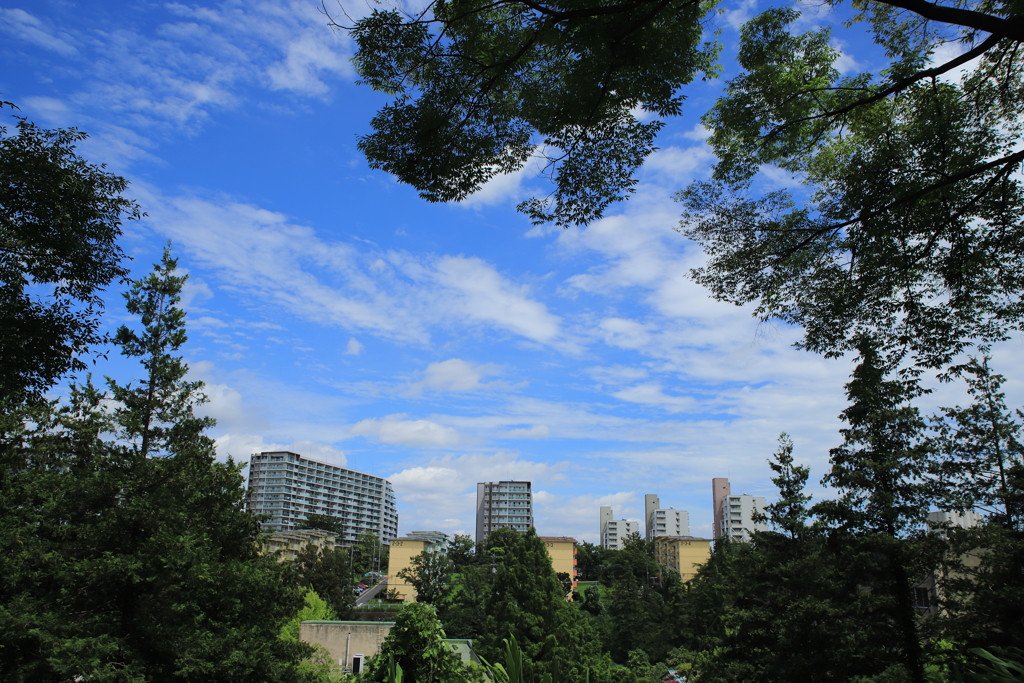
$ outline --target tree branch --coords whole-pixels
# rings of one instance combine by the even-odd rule
[[[1024,21],[1017,17],[1005,18],[961,8],[944,6],[923,0],[874,0],[882,4],[907,10],[917,14],[926,19],[980,30],[1002,38],[1006,38],[1019,42],[1024,42]]]

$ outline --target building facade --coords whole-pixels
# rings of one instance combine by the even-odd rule
[[[713,531],[712,535],[717,536],[722,535],[723,524],[722,509],[722,505],[724,498],[731,494],[731,488],[728,478],[712,478],[713,500]]]
[[[644,508],[645,512],[644,517],[644,537],[648,540],[652,540],[654,533],[654,528],[653,524],[655,511],[660,508],[660,498],[655,494],[645,494]]]
[[[292,561],[296,559],[299,553],[308,545],[313,545],[318,548],[333,550],[336,546],[336,538],[334,534],[323,530],[315,529],[305,529],[290,531],[275,531],[264,541],[263,548],[265,552],[279,552],[279,559],[283,561]]]
[[[659,536],[654,539],[655,551],[655,557],[658,563],[663,564],[679,572],[684,582],[693,579],[696,575],[698,568],[710,559],[712,539],[697,538],[685,535],[683,536]]]
[[[319,514],[333,517],[341,523],[342,529],[336,540],[339,545],[352,545],[364,531],[372,531],[386,544],[397,536],[398,520],[395,497],[391,483],[382,478],[306,458],[290,451],[253,453],[248,480],[248,506],[254,513],[270,515],[263,528],[273,531],[293,531],[308,514]]]
[[[531,481],[501,481],[495,482],[477,483],[476,545],[483,545],[488,535],[493,531],[500,528],[510,528],[523,534],[534,525],[532,501]]]
[[[399,572],[411,566],[412,559],[423,552],[446,552],[448,544],[447,536],[441,531],[415,531],[391,541],[389,555],[388,578],[388,590],[394,589],[404,602],[416,602],[416,591],[405,579],[398,577]]]
[[[540,539],[544,544],[552,563],[552,567],[556,573],[567,573],[572,581],[572,590],[578,586],[577,574],[576,539],[571,537],[555,537],[541,536]]]
[[[717,532],[717,536],[727,537],[734,541],[745,542],[749,540],[752,531],[768,531],[768,526],[766,522],[754,522],[753,517],[756,512],[762,512],[765,508],[766,502],[765,498],[746,495],[730,495],[722,498],[720,510],[721,525]]]
[[[664,536],[690,536],[688,511],[682,510],[676,510],[672,507],[665,509],[654,509],[651,514],[648,541]]]
[[[626,538],[631,534],[635,533],[640,534],[640,522],[637,520],[631,520],[621,519],[617,520],[611,519],[605,523],[601,541],[601,546],[606,549],[615,550],[623,549]]]

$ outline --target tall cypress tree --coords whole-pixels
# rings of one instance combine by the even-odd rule
[[[844,444],[830,451],[831,470],[822,482],[840,491],[838,500],[821,502],[816,508],[822,518],[830,524],[834,543],[841,544],[849,555],[849,567],[859,567],[866,592],[874,599],[871,608],[879,625],[892,625],[893,632],[877,653],[880,668],[890,659],[893,672],[901,667],[912,682],[921,683],[924,679],[922,652],[911,594],[924,569],[914,563],[908,539],[922,528],[929,507],[924,474],[930,450],[923,437],[924,420],[910,401],[923,394],[915,379],[888,379],[888,369],[871,338],[861,337],[857,343],[860,359],[846,388],[850,406],[840,415],[848,426],[842,430]]]
[[[259,553],[257,519],[245,510],[240,465],[216,461],[213,440],[204,433],[213,421],[195,416],[194,408],[203,401],[200,383],[185,381],[187,367],[176,354],[185,341],[184,314],[176,305],[185,278],[174,274],[176,263],[167,251],[152,275],[134,284],[127,295],[129,310],[141,317],[142,329],[118,331],[126,355],[142,359],[143,379],[133,386],[110,381],[110,396],[88,384],[73,389],[67,405],[49,404],[21,418],[20,434],[8,431],[3,443],[5,499],[3,503],[0,567],[5,576],[0,603],[0,679],[16,681],[290,681],[302,678],[295,665],[309,649],[277,638],[281,626],[303,603],[286,566]]]

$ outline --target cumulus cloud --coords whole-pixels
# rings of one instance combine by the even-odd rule
[[[400,504],[400,534],[415,529],[437,529],[450,534],[459,533],[474,534],[476,495],[476,483],[509,479],[556,483],[562,480],[561,471],[567,466],[563,463],[555,465],[527,460],[512,452],[501,451],[492,453],[476,453],[454,456],[433,457],[424,463],[411,466],[395,472],[387,477],[394,485]]]
[[[344,452],[328,444],[307,440],[300,440],[289,443],[281,443],[267,442],[262,435],[244,434],[230,434],[219,437],[215,440],[218,456],[225,458],[231,456],[237,461],[242,460],[247,461],[252,454],[256,453],[274,451],[288,451],[296,453],[310,459],[343,467],[347,465],[347,459]]]
[[[360,355],[364,348],[363,344],[362,344],[354,338],[350,338],[346,345],[346,349],[344,353],[347,355]]]
[[[457,430],[426,420],[407,420],[405,414],[395,414],[379,419],[365,419],[357,423],[351,428],[349,433],[355,436],[375,437],[380,443],[427,447],[455,446],[464,440]]]

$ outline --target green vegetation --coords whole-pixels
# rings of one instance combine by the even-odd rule
[[[34,401],[4,412],[0,429],[0,555],[0,677],[5,680],[178,681],[298,681],[304,677],[296,665],[309,654],[309,647],[277,637],[285,623],[302,605],[302,593],[293,586],[290,568],[260,553],[258,520],[245,511],[240,464],[216,461],[213,441],[203,433],[213,421],[194,416],[194,408],[204,401],[199,383],[186,381],[187,368],[175,354],[185,341],[184,314],[176,305],[185,277],[176,275],[176,263],[168,251],[149,277],[133,283],[126,295],[128,310],[142,320],[141,329],[123,327],[116,333],[124,355],[140,360],[141,380],[126,385],[108,378],[106,393],[88,381],[72,385],[68,401]]]
[[[848,7],[850,25],[867,27],[879,47],[879,72],[840,73],[835,38],[826,30],[801,31],[797,9],[769,8],[746,23],[739,46],[739,73],[704,120],[718,160],[710,179],[682,189],[683,232],[703,246],[710,260],[691,274],[719,300],[754,305],[756,316],[802,327],[804,348],[832,357],[856,353],[842,431],[823,481],[839,495],[813,504],[804,490],[809,477],[785,434],[771,463],[780,496],[764,513],[772,528],[742,545],[722,539],[691,583],[653,561],[652,545],[634,536],[615,554],[581,543],[580,577],[596,582],[570,603],[537,534],[499,530],[481,548],[458,536],[448,556],[420,556],[406,575],[424,602],[404,607],[364,678],[419,683],[493,680],[535,683],[655,682],[670,668],[700,683],[1019,681],[1024,627],[1024,413],[1008,409],[987,351],[1019,330],[1024,319],[1024,197],[1019,176],[1022,94],[1019,7],[1003,1],[943,4],[877,0]],[[296,627],[304,616],[349,616],[354,579],[386,565],[386,548],[370,533],[348,550],[305,549],[293,564],[260,554],[259,520],[245,511],[240,464],[215,460],[208,419],[194,415],[205,398],[178,355],[187,335],[178,300],[184,281],[168,251],[150,276],[131,285],[126,308],[142,325],[120,328],[113,342],[140,365],[141,380],[73,383],[64,401],[41,397],[101,342],[99,290],[123,276],[120,222],[140,217],[138,206],[121,196],[127,183],[76,155],[79,131],[45,131],[22,119],[14,135],[0,129],[0,582],[0,679],[16,681],[320,681],[329,678],[326,661],[296,640]],[[356,65],[366,83],[394,97],[359,143],[373,166],[389,171],[433,201],[459,200],[499,173],[517,170],[543,148],[555,191],[519,207],[535,220],[565,225],[590,222],[631,193],[665,118],[680,114],[687,82],[717,75],[719,46],[702,41],[712,3],[683,0],[632,3],[439,0],[420,18],[380,9],[355,24]],[[920,414],[926,371],[945,381],[966,380],[973,404]],[[978,527],[929,528],[924,515],[930,510],[986,513]],[[465,666],[442,641],[445,634],[474,639],[488,667]],[[782,168],[802,186],[766,192],[756,179],[762,167]],[[956,41],[966,52],[933,66],[939,48]],[[306,526],[338,532],[332,519],[312,516]],[[960,82],[941,77],[966,67]]]
[[[400,670],[404,683],[469,683],[473,681],[483,681],[482,670],[473,668],[462,663],[459,657],[443,640],[445,636],[435,610],[431,605],[420,603],[411,603],[401,610],[393,626],[382,644],[379,655],[370,660],[363,677],[372,681],[387,681],[395,675],[396,669]]]
[[[455,571],[449,603],[439,600],[441,620],[495,656],[507,630],[521,645],[526,679],[556,675],[556,648],[578,624],[612,657],[620,680],[654,680],[666,669],[686,670],[694,681],[888,681],[959,680],[957,672],[986,667],[978,648],[1024,643],[1024,448],[1019,437],[1024,414],[1007,410],[988,356],[989,346],[1019,332],[1024,320],[1024,189],[1021,184],[1022,41],[1017,5],[1004,1],[941,3],[879,0],[826,5],[875,41],[874,71],[840,69],[839,37],[824,29],[803,30],[800,7],[769,7],[743,25],[736,75],[704,119],[717,160],[709,181],[691,184],[676,196],[685,209],[680,230],[703,246],[709,261],[690,274],[719,300],[753,305],[756,317],[801,327],[803,348],[830,357],[857,354],[840,440],[823,479],[839,496],[813,504],[803,491],[810,473],[794,460],[792,442],[784,437],[772,464],[780,496],[765,513],[773,528],[743,545],[719,541],[711,559],[688,586],[652,561],[651,547],[636,537],[614,556],[582,543],[578,555],[581,579],[601,581],[602,591],[584,588],[571,629],[554,605],[555,581],[519,569],[532,566],[528,547],[503,556],[501,543],[479,551],[481,572],[468,565]],[[497,174],[521,169],[531,155],[544,155],[553,193],[519,205],[536,222],[587,223],[630,194],[663,120],[680,113],[689,80],[717,75],[719,45],[701,42],[715,3],[497,0],[440,0],[415,17],[384,8],[355,23],[356,65],[366,84],[395,98],[374,117],[360,146],[372,166],[390,171],[431,201],[461,200]],[[947,383],[965,379],[974,403],[926,416],[920,413],[926,372]],[[985,513],[976,528],[931,528],[924,518],[930,510]],[[759,181],[762,168],[781,169],[795,180],[786,190]],[[953,43],[964,53],[939,59]],[[576,663],[591,662],[583,647]]]
[[[0,406],[12,407],[27,399],[37,399],[65,373],[86,370],[82,356],[109,340],[98,331],[103,304],[100,293],[108,284],[122,280],[129,272],[122,264],[124,253],[118,243],[122,221],[137,219],[142,215],[136,203],[121,196],[128,182],[86,161],[76,153],[74,145],[87,137],[75,129],[44,130],[21,118],[13,135],[0,125],[0,359]],[[0,101],[0,110],[14,105]]]

